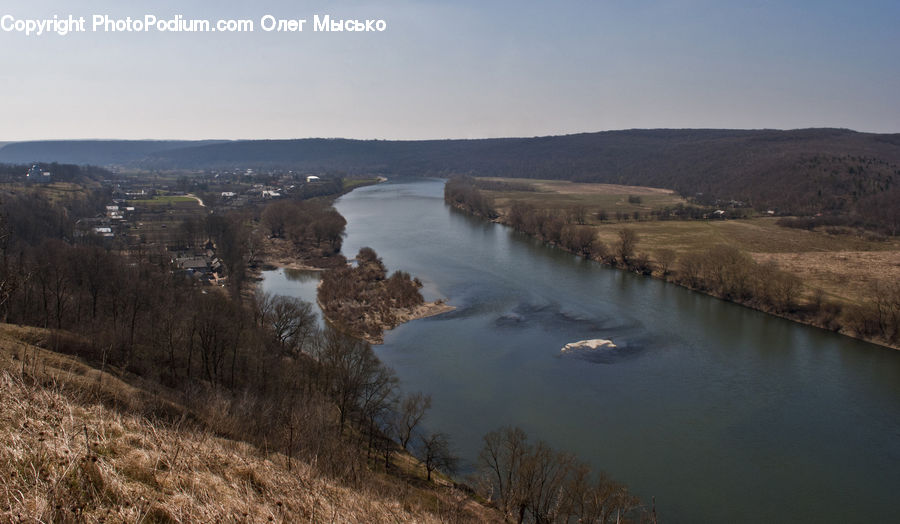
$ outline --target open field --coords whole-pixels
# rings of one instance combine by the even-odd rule
[[[674,191],[665,189],[607,184],[579,183],[567,181],[545,180],[527,180],[503,178],[484,178],[484,180],[531,185],[536,191],[485,191],[495,199],[495,206],[501,210],[507,209],[511,201],[517,200],[531,204],[540,209],[549,209],[569,211],[579,206],[585,207],[588,213],[589,223],[598,223],[594,215],[602,209],[612,216],[617,212],[632,214],[635,210],[647,215],[652,210],[688,203]],[[640,197],[640,203],[629,202],[629,196]]]
[[[638,233],[637,253],[647,253],[653,261],[663,249],[672,249],[680,256],[701,253],[716,245],[730,245],[748,253],[758,262],[771,262],[783,270],[797,275],[803,283],[805,297],[809,298],[818,290],[840,303],[859,303],[865,301],[870,291],[870,284],[878,280],[900,281],[900,240],[876,240],[850,232],[839,234],[782,227],[776,224],[777,218],[763,217],[735,220],[635,220],[599,222],[593,214],[604,208],[612,218],[617,210],[628,213],[638,210],[642,212],[687,202],[669,190],[605,184],[586,184],[551,181],[525,181],[517,179],[490,179],[500,181],[532,184],[538,191],[482,191],[494,199],[495,206],[502,217],[513,200],[525,201],[540,209],[568,212],[577,205],[585,206],[589,212],[587,224],[596,228],[596,237],[609,247],[618,241],[618,232],[625,226]],[[628,195],[641,196],[641,204],[628,203]]]
[[[140,205],[147,206],[153,206],[189,202],[197,202],[197,198],[192,196],[170,195],[165,195],[161,196],[157,196],[152,199],[134,200],[132,203],[136,206]]]
[[[208,210],[201,206],[197,198],[190,196],[177,196],[150,200],[139,200],[129,201],[127,205],[132,205],[136,208],[128,234],[150,244],[172,245],[184,243],[185,236],[193,234],[185,230],[183,225],[186,220],[200,221],[208,214]]]
[[[647,253],[654,261],[661,249],[671,249],[680,255],[703,252],[716,245],[730,245],[748,253],[758,262],[771,262],[781,269],[797,275],[804,284],[804,296],[811,297],[818,288],[827,296],[845,303],[858,303],[866,299],[872,281],[888,279],[900,280],[900,244],[896,241],[873,241],[850,235],[833,235],[822,232],[785,228],[777,225],[775,218],[756,218],[743,220],[646,221],[597,225],[597,237],[607,245],[614,245],[623,226],[638,232],[637,252]]]
[[[0,190],[12,193],[33,194],[38,194],[43,196],[53,203],[76,199],[84,199],[87,195],[87,191],[82,185],[69,182],[55,182],[48,184],[39,184],[27,185],[23,183],[8,183],[0,184]]]
[[[343,181],[343,190],[346,192],[351,190],[357,187],[374,184],[378,182],[380,178],[344,178]]]

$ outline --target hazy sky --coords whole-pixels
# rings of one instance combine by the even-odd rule
[[[33,36],[0,31],[0,140],[67,138],[268,138],[331,137],[411,139],[457,137],[529,136],[629,128],[760,128],[841,127],[874,132],[900,132],[900,1],[742,1],[705,0],[533,1],[207,1],[2,1],[0,12],[21,19],[72,15],[90,17],[94,14],[220,19],[245,18],[255,21],[254,33],[92,33]],[[378,33],[315,33],[309,23],[304,33],[263,33],[259,21],[266,13],[282,18],[309,18],[321,13],[343,18],[379,18],[387,21],[387,31]]]

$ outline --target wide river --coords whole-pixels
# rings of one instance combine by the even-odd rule
[[[624,483],[649,503],[652,495],[664,522],[896,522],[900,511],[900,353],[780,319],[657,281],[610,269],[544,245],[510,229],[467,216],[449,208],[442,201],[443,180],[398,180],[354,190],[336,202],[348,222],[344,251],[351,258],[361,246],[373,246],[391,271],[402,269],[424,280],[426,298],[446,297],[457,309],[451,313],[402,325],[387,334],[385,344],[375,348],[381,360],[396,370],[404,390],[427,392],[434,400],[426,422],[430,430],[447,432],[462,459],[473,468],[484,433],[504,425],[520,425],[530,436],[575,454]],[[315,299],[315,278],[275,271],[265,273],[264,290]],[[565,343],[594,338],[612,339],[619,349],[590,356],[559,353]]]

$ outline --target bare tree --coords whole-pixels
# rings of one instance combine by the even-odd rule
[[[627,228],[623,228],[617,232],[619,240],[616,246],[616,253],[624,265],[628,265],[630,260],[634,256],[634,252],[638,239],[638,235],[633,229]]]
[[[656,261],[663,276],[669,275],[677,259],[677,255],[675,251],[669,248],[665,248],[658,251],[656,255]]]
[[[434,433],[421,438],[420,457],[425,466],[427,475],[427,480],[430,481],[432,476],[432,472],[439,470],[449,474],[454,473],[458,466],[458,458],[452,453],[448,439],[446,435],[442,433]]]
[[[317,328],[315,314],[310,303],[301,300],[297,298],[278,295],[278,296],[264,298],[262,302],[267,305],[267,311],[263,318],[266,325],[271,331],[283,354],[295,354],[302,351],[307,341]]]
[[[574,222],[579,225],[585,225],[587,220],[587,209],[582,205],[575,205],[572,210],[572,217]]]
[[[367,388],[373,387],[372,384],[385,382],[384,376],[387,371],[377,358],[368,343],[344,334],[334,329],[328,329],[325,334],[323,342],[318,345],[316,356],[325,373],[325,388],[338,410],[340,418],[338,432],[342,433],[346,422],[353,412],[360,410],[367,393]]]
[[[509,515],[513,510],[521,508],[523,514],[525,497],[520,484],[520,473],[526,457],[529,452],[526,433],[520,428],[505,427],[486,434],[483,438],[484,445],[479,455],[479,463],[489,476],[490,490],[488,497],[496,500],[500,509],[505,515]]]
[[[394,430],[400,443],[404,450],[408,450],[408,445],[416,428],[424,417],[427,411],[431,406],[431,397],[420,392],[408,394],[403,400],[400,405],[400,409],[395,418]]]
[[[12,296],[15,285],[15,276],[10,266],[8,254],[9,242],[9,231],[6,217],[0,213],[0,321],[6,322],[8,310],[7,304]]]
[[[534,522],[587,522],[606,523],[633,510],[638,504],[638,500],[629,494],[626,488],[601,474],[592,482],[590,468],[569,453],[553,450],[545,441],[539,441],[533,445],[529,444],[525,432],[518,428],[505,427],[485,435],[483,447],[479,457],[480,468],[487,476],[489,487],[485,496],[493,498],[507,519],[513,519],[520,523],[528,519]]]

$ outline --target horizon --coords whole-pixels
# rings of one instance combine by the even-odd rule
[[[172,0],[128,3],[98,0],[84,7],[60,0],[11,0],[0,11],[6,82],[0,83],[0,98],[6,101],[6,117],[0,127],[4,141],[71,140],[93,135],[134,141],[162,135],[169,140],[200,140],[213,135],[235,140],[322,136],[367,140],[426,140],[556,136],[596,130],[649,129],[763,129],[844,128],[876,133],[900,133],[900,71],[892,65],[900,62],[900,4],[878,0],[868,0],[848,5],[838,1],[769,3],[660,0],[635,3],[571,1],[557,6],[534,1],[480,3],[391,0],[342,2],[266,0],[250,6],[235,2],[193,6]],[[121,19],[151,15],[164,19],[180,16],[211,21],[245,20],[256,24],[253,32],[128,32],[99,30],[30,36],[14,30],[15,22],[99,15]],[[282,20],[311,19],[320,14],[339,19],[384,20],[383,32],[265,32],[261,22],[267,15]]]
[[[198,138],[192,139],[170,138],[52,138],[13,140],[4,139],[0,140],[0,148],[10,144],[23,143],[52,142],[238,142],[271,141],[333,140],[341,140],[367,142],[375,141],[386,142],[418,142],[495,140],[549,138],[591,134],[614,133],[634,131],[732,131],[763,132],[767,131],[786,132],[825,130],[844,131],[860,134],[889,135],[898,135],[900,131],[894,132],[873,132],[847,128],[829,127],[775,128],[770,127],[756,128],[698,128],[684,127],[672,128],[660,127],[658,128],[630,128],[612,129],[597,131],[581,131],[559,134],[548,134],[528,136],[508,136],[464,138],[460,137],[400,139],[372,138],[361,138],[341,136],[328,137],[324,136],[291,137],[275,138]]]

